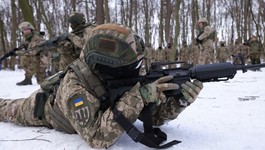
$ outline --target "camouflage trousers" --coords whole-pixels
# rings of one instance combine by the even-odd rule
[[[209,45],[202,45],[202,47],[200,51],[199,57],[199,61],[198,64],[208,64],[213,63],[213,47]]]
[[[5,121],[13,123],[18,125],[29,126],[44,126],[51,127],[45,118],[41,120],[35,117],[34,118],[35,99],[36,93],[40,91],[35,91],[31,96],[27,98],[15,99],[9,100],[11,99],[4,99],[6,100],[0,99],[0,121]]]
[[[29,56],[27,55],[21,56],[21,67],[24,69],[25,73],[25,77],[29,78],[30,79],[32,78],[34,74],[36,74],[36,78],[38,83],[41,83],[46,77],[45,72],[48,67],[50,61],[49,60],[49,55],[41,52],[40,55],[33,56]]]
[[[250,54],[250,57],[249,55],[251,62],[251,64],[260,64],[261,62],[260,58],[260,54]]]

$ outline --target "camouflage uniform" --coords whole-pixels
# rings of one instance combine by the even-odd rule
[[[38,95],[42,90],[35,91],[30,97],[24,99],[10,100],[6,100],[0,99],[0,120],[9,121],[17,124],[31,126],[46,126],[50,128],[54,128],[60,130],[69,129],[67,133],[73,133],[77,132],[91,147],[98,148],[108,148],[121,136],[124,130],[115,120],[115,114],[108,103],[108,99],[104,101],[104,99],[98,99],[106,93],[103,81],[102,74],[106,73],[114,74],[119,72],[111,70],[109,71],[94,68],[101,66],[94,65],[98,63],[107,63],[94,58],[97,57],[103,59],[107,56],[116,63],[108,64],[113,67],[120,64],[132,65],[134,61],[139,62],[143,57],[144,49],[142,40],[134,40],[137,38],[132,30],[121,25],[111,24],[105,24],[97,26],[92,32],[89,39],[86,44],[84,49],[81,54],[79,59],[72,63],[71,68],[67,72],[61,81],[56,93],[52,94],[48,94],[48,99],[46,103],[42,104],[44,108],[40,107],[36,110],[44,110],[43,115],[36,118],[34,111],[36,107],[37,101],[41,104],[41,99]],[[148,102],[144,97],[140,89],[140,85],[138,82],[133,88],[123,94],[114,105],[116,109],[122,113],[131,123],[135,122],[139,116],[141,111]],[[188,105],[184,105],[182,100],[177,100],[172,97],[167,99],[165,102],[160,104],[152,114],[154,125],[162,125],[165,121],[172,120],[178,116]],[[187,103],[191,103],[194,99],[185,97]],[[55,117],[53,112],[61,112],[61,115]],[[131,75],[124,69],[123,75]],[[119,43],[114,47],[113,38],[115,37],[114,41]],[[166,84],[164,88],[169,87],[171,84]],[[125,45],[120,40],[126,41],[126,48]],[[99,33],[103,33],[99,39]],[[189,92],[195,92],[190,89]],[[65,125],[69,124],[70,128]],[[122,52],[126,52],[125,56]],[[112,35],[110,38],[108,34]]]
[[[249,55],[250,51],[250,47],[246,44],[248,43],[243,43],[242,47],[242,51],[241,51],[243,59],[243,61],[245,64],[248,63]]]
[[[198,45],[195,44],[195,41],[192,41],[194,42],[190,45],[190,49],[191,53],[190,56],[191,54],[190,59],[191,62],[190,62],[193,66],[198,64],[199,60],[200,49],[199,49]]]
[[[232,51],[233,62],[237,64],[241,64],[242,63],[240,59],[242,58],[243,64],[245,64],[247,60],[247,59],[249,56],[249,49],[246,45],[242,44],[240,40],[236,40],[235,43],[235,44]],[[241,56],[241,58],[239,57],[237,56]]]
[[[225,46],[225,42],[220,42],[220,46],[217,50],[216,53],[216,58],[219,63],[221,63],[226,62],[229,58],[230,56],[229,51]]]
[[[190,63],[190,50],[188,46],[187,45],[186,41],[182,41],[184,42],[181,44],[183,44],[181,48],[180,49],[180,61],[183,61],[187,63]]]
[[[261,51],[261,46],[259,42],[257,41],[256,36],[252,36],[251,40],[250,41],[250,51],[249,55],[251,62],[251,64],[259,64],[261,63],[260,59]]]
[[[163,61],[168,62],[173,62],[174,61],[172,47],[171,48],[171,43],[168,43],[167,47],[164,49],[165,53],[165,60]]]
[[[59,43],[59,46],[57,50],[58,51],[60,55],[59,68],[60,71],[65,69],[68,65],[79,57],[82,47],[83,49],[84,43],[84,41],[88,38],[85,36],[88,36],[91,31],[91,30],[96,26],[89,23],[87,24],[84,22],[86,21],[83,14],[81,13],[74,13],[70,16],[69,20],[69,24],[75,24],[71,26],[73,30],[69,35],[69,39],[72,41],[65,40]]]
[[[33,27],[32,27],[28,29],[30,29],[32,33],[30,37],[25,37],[26,41],[27,48],[25,51],[21,51],[17,52],[17,54],[22,55],[21,58],[21,66],[25,71],[25,80],[23,81],[27,80],[29,84],[32,84],[31,80],[33,75],[36,74],[37,83],[41,83],[45,78],[46,76],[46,70],[48,67],[50,59],[50,54],[46,51],[44,51],[40,49],[32,49],[36,46],[45,41],[39,34],[40,33],[35,32]],[[20,25],[21,32],[22,31],[29,28],[23,27],[26,25],[24,24],[32,26],[30,23],[26,22],[22,22]],[[16,84],[19,85],[24,85],[22,80],[22,82]]]
[[[215,37],[214,33],[215,33],[214,29],[209,26],[207,21],[206,18],[202,18],[198,21],[199,25],[199,34],[197,38],[197,41],[200,41],[201,45],[201,47],[199,59],[199,64],[208,64],[212,63],[213,59],[213,54],[214,50],[213,45],[213,41]],[[200,25],[201,24],[203,25]]]
[[[159,61],[162,62],[166,60],[166,56],[165,52],[160,45],[157,50],[155,52],[155,61]]]
[[[151,47],[151,44],[147,45],[146,49],[145,53],[146,51],[145,58],[146,69],[149,70],[149,69],[151,65],[152,62],[153,64],[154,60],[155,52],[154,48]]]

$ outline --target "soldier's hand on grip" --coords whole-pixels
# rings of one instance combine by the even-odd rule
[[[181,84],[182,90],[181,89],[183,96],[184,94],[184,97],[188,104],[187,105],[187,106],[194,102],[195,100],[198,96],[203,87],[202,81],[201,83],[200,81],[195,79],[193,82],[186,81],[188,82]]]
[[[164,93],[162,92],[169,90],[174,90],[179,89],[179,86],[177,84],[171,83],[166,83],[174,78],[172,77],[174,76],[165,76],[160,78],[155,81],[144,86],[139,89],[144,101],[147,106],[149,102],[154,102],[157,104],[155,105],[160,105],[162,101],[162,103],[166,102],[166,97]]]

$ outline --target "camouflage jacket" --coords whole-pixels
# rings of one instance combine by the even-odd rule
[[[121,136],[124,131],[118,123],[114,120],[114,116],[111,108],[109,108],[102,110],[102,105],[100,101],[95,94],[98,89],[103,86],[101,78],[97,75],[90,71],[87,65],[81,61],[80,62],[84,68],[80,68],[82,71],[86,70],[86,74],[84,79],[88,81],[88,83],[84,83],[77,75],[73,70],[69,70],[61,82],[56,94],[55,102],[76,131],[91,147],[98,148],[108,148]],[[144,102],[139,90],[141,84],[137,83],[132,89],[124,93],[122,97],[116,102],[115,106],[118,110],[122,112],[125,117],[132,123],[136,121],[140,114],[144,106]],[[175,119],[179,114],[186,107],[180,107],[179,103],[173,98],[169,98],[164,104],[160,105],[157,109],[153,111],[153,119],[155,125],[162,125],[166,121]],[[56,127],[56,125],[50,118],[48,109],[46,112],[46,117],[53,127]]]
[[[45,41],[45,39],[41,36],[35,32],[34,33],[32,37],[31,37],[29,41],[25,41],[24,44],[28,46],[27,47],[25,51],[24,50],[16,52],[16,54],[20,55],[33,56],[38,55],[42,49],[38,48],[34,48],[38,45]]]
[[[250,54],[260,54],[261,52],[261,47],[259,42],[257,41],[251,41],[250,44]]]

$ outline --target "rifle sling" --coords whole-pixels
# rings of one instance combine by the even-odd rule
[[[114,106],[112,110],[112,111],[114,114],[114,120],[119,123],[119,124],[126,132],[135,142],[139,142],[144,145],[153,148],[162,149],[170,147],[177,144],[181,142],[181,141],[174,140],[170,142],[163,145],[159,145],[167,139],[167,135],[158,128],[153,128],[150,111],[151,107],[145,107],[141,113],[142,113],[141,120],[143,121],[144,125],[144,133],[143,133],[136,128],[122,113],[121,111],[117,110],[118,109]]]

